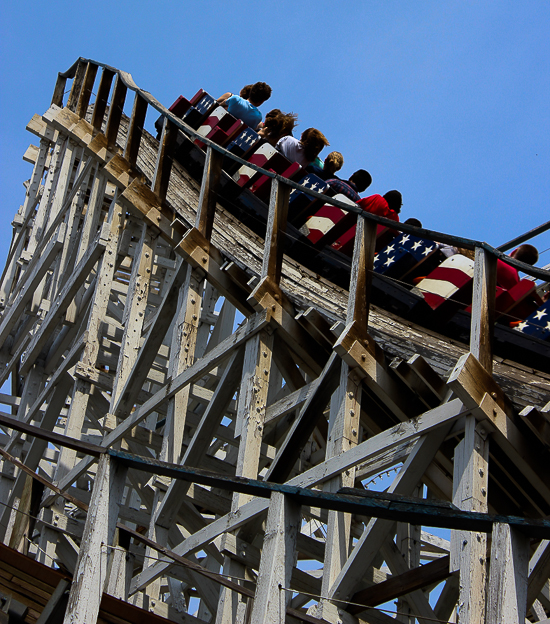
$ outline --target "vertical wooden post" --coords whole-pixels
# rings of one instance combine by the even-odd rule
[[[105,132],[106,138],[109,145],[115,145],[116,143],[119,127],[122,116],[124,104],[126,98],[127,88],[118,74],[115,85],[108,116],[107,125]]]
[[[477,425],[475,415],[471,414],[465,418],[465,429],[464,440],[455,448],[453,486],[453,502],[463,510],[487,512],[489,443],[486,433],[482,427]],[[450,570],[460,570],[459,623],[463,624],[483,621],[485,614],[486,580],[487,572],[487,534],[462,531],[451,531],[451,555]],[[474,283],[470,340],[470,350],[488,372],[492,375],[492,350],[496,281],[496,258],[480,247],[476,247],[475,256]]]
[[[206,239],[210,240],[212,232],[214,220],[216,203],[216,194],[218,189],[221,172],[221,167],[223,159],[223,155],[210,147],[208,147],[202,179],[195,227]]]
[[[101,76],[92,116],[92,125],[97,132],[101,131],[106,109],[113,78],[115,74],[111,69],[104,68]]]
[[[98,68],[98,66],[94,63],[88,62],[87,65],[82,87],[76,110],[77,115],[82,118],[85,117],[89,103]]]
[[[290,587],[292,570],[296,562],[296,544],[297,536],[300,530],[300,506],[281,493],[273,491],[268,513],[265,534],[251,619],[251,624],[263,624],[269,622],[286,622],[286,609],[292,597],[292,593],[284,589]]]
[[[76,71],[67,103],[67,108],[72,111],[76,113],[76,108],[79,100],[87,65],[84,61],[80,60],[78,63]]]
[[[273,334],[264,329],[246,342],[241,385],[239,391],[235,429],[235,438],[240,437],[236,470],[236,476],[258,479],[260,453],[262,441],[273,348]],[[245,622],[247,602],[242,597],[226,588],[221,588],[220,598],[216,620],[216,624],[240,624]],[[226,556],[224,562],[223,573],[242,579],[246,573],[246,566]],[[251,498],[248,494],[234,493],[232,503],[232,510],[235,514]]]
[[[471,320],[470,343],[470,350],[488,372],[492,375],[493,337],[493,330],[495,314],[496,270],[496,258],[481,247],[476,247],[475,256],[474,281]]]
[[[177,128],[169,119],[164,120],[162,135],[159,143],[159,147],[152,184],[152,190],[159,198],[161,204],[165,203],[172,164],[172,151],[177,135]]]
[[[406,522],[397,522],[396,543],[407,569],[412,569],[420,566],[420,553],[421,527],[418,525],[413,525]],[[414,624],[414,618],[411,614],[415,612],[414,606],[414,600],[411,600],[409,596],[404,597],[397,600],[397,613],[396,620],[405,624]],[[414,498],[422,498],[421,488],[417,488],[413,494]]]
[[[357,222],[353,256],[350,279],[350,286],[347,313],[347,324],[354,321],[363,331],[367,331],[374,260],[376,241],[377,224],[371,220],[359,215]]]
[[[117,548],[110,553],[106,586],[105,592],[113,596],[122,600],[127,600],[128,598],[130,584],[133,572],[133,563],[136,555],[130,553],[130,535],[124,531],[118,531],[118,536],[116,542]]]
[[[452,572],[460,569],[459,624],[470,624],[483,621],[485,612],[486,581],[487,571],[487,534],[483,533],[453,530],[451,534],[451,553],[450,568]],[[489,443],[486,439],[486,433],[481,427],[477,427],[474,414],[466,417],[464,438],[455,448],[453,484],[453,503],[463,510],[482,512],[488,512],[487,496]]]
[[[127,469],[117,464],[111,456],[104,454],[100,458],[89,509],[65,616],[63,624],[88,624],[96,622],[107,576],[108,546],[112,544],[118,516],[119,504],[123,493]]]
[[[141,139],[148,105],[146,100],[138,93],[136,93],[131,117],[128,132],[126,144],[124,151],[124,156],[133,168],[136,164]]]
[[[135,247],[131,273],[122,322],[124,329],[110,402],[110,412],[114,408],[130,374],[138,354],[144,320],[146,312],[153,265],[153,260],[155,245],[151,230],[145,222],[140,222],[137,227],[139,234],[139,240]]]
[[[342,361],[339,386],[333,395],[331,403],[326,452],[325,456],[326,460],[344,453],[358,444],[362,391],[360,378],[349,367],[346,363]],[[330,510],[328,515],[321,595],[327,596],[348,558],[351,546],[351,514]],[[355,468],[351,468],[325,484],[324,491],[336,492],[343,487],[354,487],[355,479]],[[323,618],[324,601],[320,605],[316,615]]]
[[[58,106],[61,108],[63,107],[63,100],[67,79],[67,77],[62,75],[63,74],[58,74],[56,83],[52,97],[51,104]]]
[[[518,622],[524,623],[526,616],[528,565],[529,561],[529,538],[516,529],[512,529],[509,524],[495,523],[493,527],[487,607],[486,624],[514,624]]]
[[[267,227],[265,241],[265,248],[261,273],[261,279],[268,278],[271,283],[278,286],[280,282],[283,255],[284,251],[284,239],[286,231],[290,190],[290,187],[277,179],[272,179]]]
[[[550,540],[542,540],[530,560],[529,565],[529,576],[527,596],[527,611],[531,608],[537,599],[540,593],[548,582],[550,575]]]

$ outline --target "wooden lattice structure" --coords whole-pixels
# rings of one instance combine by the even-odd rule
[[[486,246],[475,245],[475,276],[470,345],[461,344],[371,305],[370,297],[377,217],[358,217],[349,291],[328,282],[283,253],[291,182],[273,174],[265,242],[225,208],[221,200],[225,151],[208,140],[201,181],[171,157],[178,132],[194,139],[193,131],[134,83],[127,73],[80,59],[57,83],[50,109],[27,125],[40,142],[26,154],[34,164],[25,199],[14,219],[14,236],[0,286],[1,383],[11,382],[11,393],[2,395],[0,530],[5,545],[57,570],[49,589],[3,558],[0,564],[0,592],[27,606],[26,622],[64,621],[57,607],[70,588],[64,622],[135,621],[100,604],[103,592],[144,609],[141,621],[212,622],[489,622],[545,621],[549,617],[550,533],[550,375],[492,354],[496,255]],[[143,130],[147,114],[167,117],[160,142]],[[390,476],[386,493],[373,492],[368,484],[383,472]],[[136,93],[131,116],[122,114],[127,92]],[[432,534],[428,527],[448,527],[450,541]],[[375,608],[397,599],[397,616]],[[63,100],[68,78],[73,80],[67,102]],[[531,273],[548,280],[548,272]]]

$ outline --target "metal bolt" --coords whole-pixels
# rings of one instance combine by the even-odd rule
[[[205,263],[207,262],[207,257],[205,256],[202,257],[202,262]]]
[[[365,361],[366,361],[366,354],[362,354],[361,357],[362,360]]]

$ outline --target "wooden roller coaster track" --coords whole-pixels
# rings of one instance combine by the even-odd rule
[[[59,74],[50,108],[26,127],[40,142],[25,155],[34,165],[24,201],[13,221],[14,234],[0,285],[0,376],[11,392],[0,395],[6,411],[0,414],[0,554],[0,597],[9,622],[115,622],[252,623],[542,622],[550,617],[550,381],[547,344],[494,325],[496,258],[548,282],[550,273],[509,259],[487,244],[417,229],[429,238],[475,250],[473,301],[464,343],[457,334],[438,333],[408,317],[375,304],[386,283],[373,274],[376,227],[389,221],[359,213],[348,287],[330,281],[286,254],[289,193],[301,185],[245,162],[202,136],[206,150],[179,162],[172,157],[178,137],[192,143],[198,134],[135,84],[128,73],[81,58],[65,73]],[[251,228],[228,192],[227,159],[236,160],[273,178],[265,223]],[[165,116],[160,142],[144,130],[147,113]],[[122,112],[128,91],[135,93],[131,115]],[[355,208],[324,197],[347,211]]]

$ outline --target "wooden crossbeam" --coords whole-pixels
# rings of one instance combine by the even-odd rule
[[[439,583],[450,576],[449,567],[449,556],[444,556],[436,560],[382,582],[360,591],[352,596],[350,603],[360,603],[349,605],[346,610],[355,615],[361,613],[367,607],[373,607],[395,599],[399,597],[432,584]],[[364,608],[359,605],[363,604]]]

